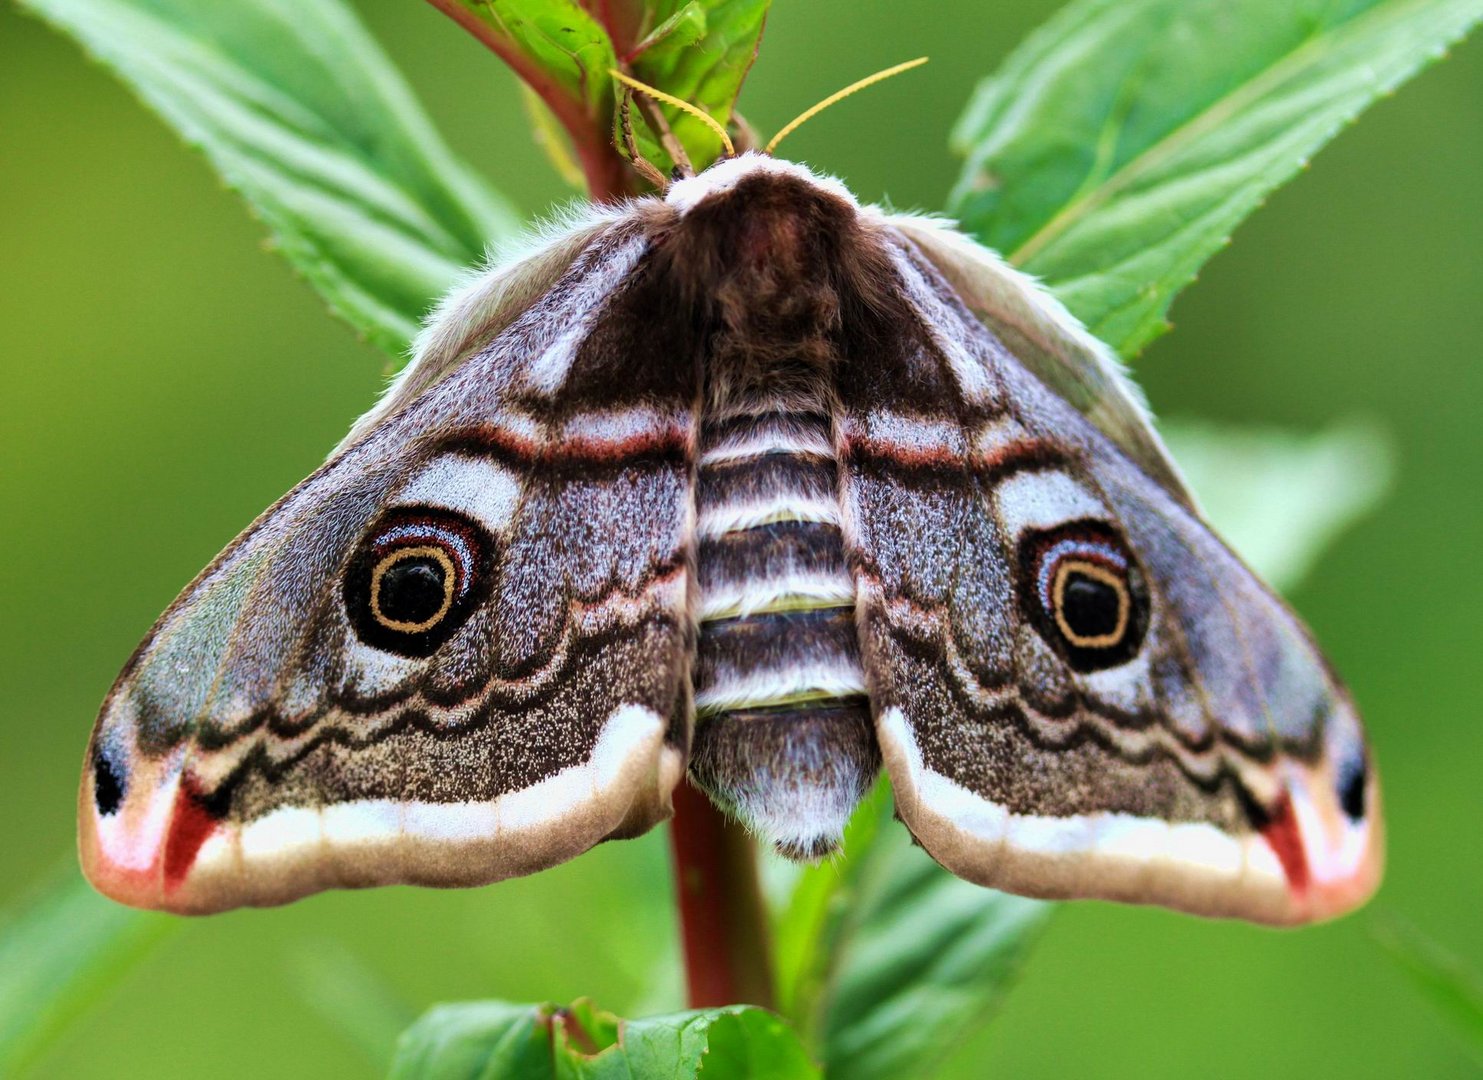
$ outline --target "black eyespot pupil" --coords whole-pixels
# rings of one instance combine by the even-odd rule
[[[412,624],[421,624],[435,617],[444,606],[446,598],[443,567],[431,557],[417,556],[403,559],[387,569],[381,577],[379,593],[379,609],[383,618],[397,622]]]
[[[1342,810],[1351,821],[1357,822],[1364,818],[1366,807],[1367,769],[1364,762],[1360,761],[1340,782],[1339,798]]]
[[[1084,638],[1100,638],[1114,633],[1118,627],[1120,615],[1120,599],[1117,590],[1109,583],[1072,571],[1067,577],[1062,592],[1062,617],[1068,627],[1078,636]]]
[[[1151,605],[1143,574],[1125,539],[1104,521],[1077,519],[1046,530],[1024,530],[1018,541],[1016,576],[1018,612],[1048,647],[1073,671],[1084,675],[1128,664],[1138,655],[1150,623]]]

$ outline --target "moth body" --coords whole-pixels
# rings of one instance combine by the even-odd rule
[[[1299,622],[1207,528],[1115,360],[1035,284],[943,224],[862,207],[842,185],[790,163],[747,153],[651,197],[590,213],[448,297],[422,337],[414,363],[320,469],[246,530],[167,610],[109,693],[90,744],[79,800],[82,864],[98,888],[128,903],[192,913],[283,902],[319,889],[402,882],[464,886],[531,872],[663,821],[684,774],[786,855],[810,860],[836,849],[850,813],[884,767],[903,823],[938,862],[971,881],[1045,897],[1095,896],[1283,924],[1332,916],[1361,901],[1379,880],[1379,786],[1354,708]]]
[[[709,373],[698,449],[696,571],[699,599],[699,642],[693,675],[696,715],[690,762],[691,775],[720,803],[793,858],[815,858],[835,850],[849,815],[878,772],[880,763],[868,703],[855,614],[855,584],[845,560],[831,404],[822,374],[795,369],[775,381],[792,384],[788,394],[775,393],[770,371],[762,371],[756,385],[741,391],[714,369]],[[789,368],[797,362],[786,356],[775,363]]]

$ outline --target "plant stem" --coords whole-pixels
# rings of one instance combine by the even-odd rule
[[[686,972],[688,1005],[695,1009],[742,1003],[773,1007],[774,997],[767,923],[758,877],[754,841],[739,824],[726,819],[702,792],[685,781],[675,791],[671,839]]]
[[[612,142],[607,126],[588,114],[582,107],[559,89],[510,42],[459,0],[427,0],[431,5],[452,19],[498,56],[538,94],[567,131],[577,158],[582,167],[591,199],[600,202],[611,202],[632,194],[629,174],[625,163]]]

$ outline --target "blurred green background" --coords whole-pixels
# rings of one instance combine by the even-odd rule
[[[1444,1077],[1477,1075],[1477,1064],[1374,941],[1377,924],[1400,917],[1483,968],[1483,737],[1475,681],[1483,648],[1479,404],[1483,395],[1483,42],[1474,42],[1369,113],[1251,221],[1173,310],[1178,327],[1136,365],[1159,413],[1311,430],[1358,415],[1392,432],[1400,466],[1391,498],[1334,546],[1292,598],[1351,684],[1369,722],[1385,782],[1391,861],[1385,888],[1367,912],[1321,928],[1284,933],[1088,902],[1064,906],[999,1020],[952,1053],[949,1076]],[[260,229],[200,160],[68,42],[5,7],[0,27],[0,609],[0,904],[13,905],[70,864],[77,768],[97,704],[134,644],[181,586],[256,513],[313,468],[382,385],[384,358],[358,342],[262,243]],[[434,1001],[493,996],[518,1000],[591,996],[628,1015],[681,1004],[664,837],[656,833],[527,880],[450,894],[404,889],[318,896],[283,910],[216,916],[174,932],[40,1063],[38,1074],[58,1077],[375,1075],[398,1025]],[[844,176],[863,197],[935,209],[956,175],[945,139],[974,82],[1056,7],[1054,0],[950,1],[919,8],[855,0],[778,0],[741,109],[764,132],[857,75],[926,52],[931,66],[842,106],[789,140],[788,154]],[[528,138],[511,77],[445,18],[413,0],[360,0],[358,6],[454,145],[532,216],[568,195]]]

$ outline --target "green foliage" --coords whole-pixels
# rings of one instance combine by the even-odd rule
[[[551,1008],[490,1001],[434,1007],[401,1036],[389,1075],[392,1080],[494,1080],[501,1077],[539,1077],[552,1061]]]
[[[1209,520],[1256,571],[1277,588],[1298,584],[1326,548],[1350,525],[1373,509],[1388,490],[1393,471],[1389,439],[1370,425],[1350,421],[1308,436],[1282,430],[1234,429],[1205,423],[1185,422],[1163,425],[1166,441]]]
[[[1483,0],[1376,0],[1339,5],[1163,0],[1078,0],[1031,39],[978,93],[956,136],[969,161],[951,207],[983,239],[1047,279],[1078,314],[1127,355],[1159,333],[1170,300],[1253,207],[1361,108],[1408,76],[1483,13]],[[265,220],[281,248],[341,316],[396,355],[432,299],[515,223],[502,202],[443,146],[400,79],[348,9],[331,0],[305,6],[274,0],[199,5],[189,0],[22,0],[109,66],[211,163]],[[397,1043],[394,1077],[817,1076],[810,1051],[842,1078],[919,1074],[995,1008],[1047,919],[1049,906],[968,885],[940,871],[890,818],[889,790],[882,786],[852,821],[843,858],[800,873],[774,924],[783,1019],[750,1006],[623,1021],[580,1000],[568,1008],[488,1002],[441,1006],[417,1021]],[[767,0],[631,0],[591,7],[568,0],[448,0],[480,24],[563,123],[584,160],[609,152],[614,90],[606,70],[622,58],[636,75],[726,120],[755,51]],[[1212,514],[1267,571],[1290,585],[1334,533],[1378,498],[1388,472],[1383,447],[1370,435],[1342,429],[1307,439],[1196,427],[1170,438]],[[0,935],[0,1070],[29,1058],[171,924],[101,902],[71,879]],[[399,1007],[348,965],[331,962],[305,970],[325,1008],[372,1057]],[[695,120],[667,112],[697,165],[715,158],[714,137]]]
[[[616,182],[602,173],[616,167],[612,144],[617,132],[617,97],[610,70],[621,67],[638,80],[688,102],[725,125],[731,120],[733,105],[756,52],[770,0],[620,0],[599,4],[567,0],[447,0],[438,6],[453,7],[478,23],[480,37],[517,71],[564,124],[591,181],[607,189]],[[697,170],[716,160],[722,150],[719,138],[700,119],[668,106],[659,107]],[[664,173],[675,164],[636,114],[632,124],[642,155]]]
[[[384,983],[379,974],[355,954],[332,942],[320,941],[298,953],[291,970],[299,989],[299,997],[352,1046],[356,1048],[371,1067],[378,1069],[391,1057],[398,1033],[407,1027],[416,1016]]]
[[[806,1080],[820,1075],[795,1035],[780,1018],[765,1010],[749,1006],[736,1006],[624,1021],[581,999],[566,1009],[549,1004],[524,1006],[493,1002],[438,1006],[425,1015],[402,1036],[390,1073],[392,1080],[496,1080],[502,1078],[569,1080],[616,1080],[635,1077],[700,1077],[706,1080]]]
[[[643,38],[632,59],[635,77],[697,106],[724,124],[730,121],[735,100],[756,54],[770,0],[690,0],[682,5],[675,0],[657,0],[649,18],[660,20],[655,30]],[[711,162],[722,152],[719,138],[699,120],[665,105],[664,113],[698,169]],[[654,160],[662,166],[669,159],[655,145],[648,152],[658,155]]]
[[[21,0],[21,5],[77,39],[92,56],[111,69],[189,144],[203,151],[226,184],[240,193],[267,225],[276,245],[337,313],[393,357],[401,357],[424,312],[493,241],[509,235],[518,227],[515,215],[487,184],[447,149],[391,62],[342,0],[200,3],[195,0]]]
[[[1247,215],[1363,109],[1407,79],[1483,18],[1483,0],[1118,0],[1075,0],[1021,46],[976,92],[952,139],[966,164],[949,201],[949,211],[984,243],[1047,282],[1092,332],[1130,357],[1167,329],[1167,307]]]
[[[946,873],[911,842],[904,828],[892,820],[890,786],[883,781],[851,820],[843,859],[804,870],[777,922],[778,958],[786,1006],[810,1035],[832,1075],[869,1080],[924,1074],[973,1027],[986,1019],[1023,962],[1052,909],[1051,905],[971,885]]]
[[[490,46],[545,100],[559,119],[570,129],[586,132],[605,132],[612,112],[613,95],[609,71],[618,63],[614,44],[600,21],[576,0],[458,0],[458,6],[485,27],[480,39]]]
[[[125,908],[97,895],[81,878],[75,867],[37,891],[26,906],[0,923],[0,1075],[12,1076],[41,1054],[70,1021],[100,1000],[124,972],[181,924],[178,920]]]
[[[1376,940],[1439,1013],[1450,1021],[1479,1061],[1483,1063],[1483,977],[1460,958],[1399,919],[1377,919],[1372,929]]]

